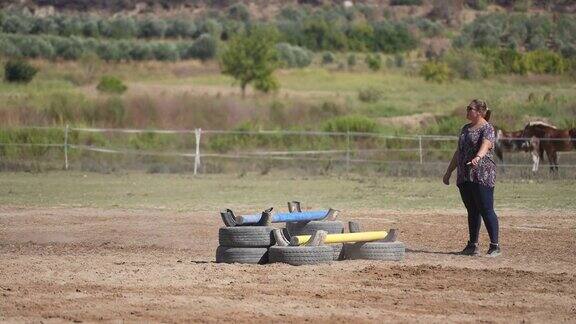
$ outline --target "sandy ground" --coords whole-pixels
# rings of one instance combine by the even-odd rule
[[[458,256],[452,253],[464,247],[467,231],[463,211],[416,213],[366,210],[343,214],[341,220],[359,219],[367,229],[400,228],[400,240],[408,244],[406,258],[403,262],[343,261],[323,265],[296,267],[280,264],[258,266],[214,264],[218,228],[221,224],[217,213],[188,213],[148,210],[63,209],[59,208],[40,209],[2,206],[0,212],[0,320],[9,322],[118,321],[189,322],[271,322],[362,322],[405,321],[576,322],[576,213],[552,212],[500,211],[503,256],[496,258]],[[482,251],[487,248],[487,237],[482,229]]]

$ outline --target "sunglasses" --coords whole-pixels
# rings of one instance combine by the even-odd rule
[[[468,106],[466,108],[467,113],[468,111],[472,111],[472,110],[476,111],[476,109],[472,107]]]

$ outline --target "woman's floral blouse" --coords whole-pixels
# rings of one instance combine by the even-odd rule
[[[460,133],[458,144],[457,182],[458,185],[467,181],[477,183],[490,187],[495,187],[496,165],[494,161],[494,154],[495,132],[494,128],[489,122],[476,129],[472,129],[470,124],[465,125],[462,129]],[[481,158],[476,168],[472,164],[467,165],[477,154],[481,146],[483,139],[487,139],[493,144],[492,147],[483,158]]]

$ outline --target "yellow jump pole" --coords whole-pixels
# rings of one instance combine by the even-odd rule
[[[389,234],[385,231],[373,231],[371,232],[348,233],[336,234],[328,234],[324,243],[328,244],[331,243],[340,243],[361,242],[374,241],[383,239]],[[311,236],[309,235],[302,235],[298,236],[293,236],[291,239],[291,245],[301,245],[305,244],[310,240]]]

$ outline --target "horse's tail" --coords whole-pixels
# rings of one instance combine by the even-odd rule
[[[574,149],[576,150],[576,128],[573,128],[569,130],[569,134],[573,148]]]

